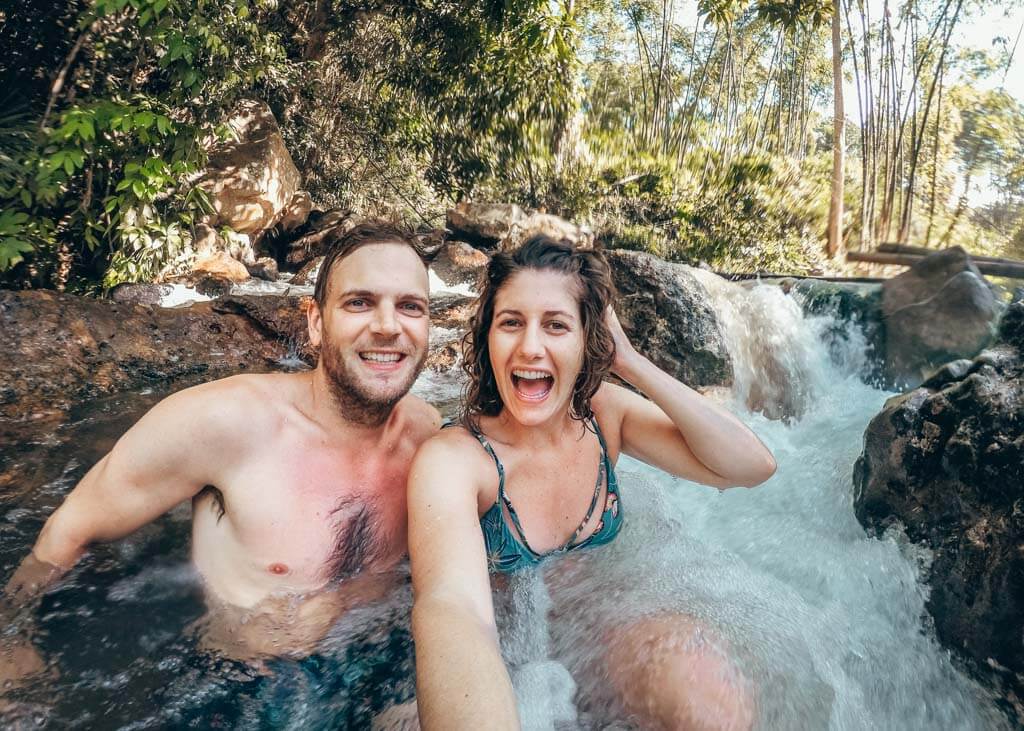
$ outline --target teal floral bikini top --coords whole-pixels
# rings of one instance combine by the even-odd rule
[[[505,492],[505,469],[487,440],[480,432],[471,431],[495,462],[499,478],[498,494],[495,503],[480,519],[490,570],[494,572],[508,573],[535,566],[549,556],[587,547],[605,544],[614,539],[620,530],[623,518],[615,473],[609,459],[605,442],[595,419],[591,419],[590,423],[600,442],[601,456],[598,475],[591,504],[585,516],[574,533],[562,547],[543,554],[537,553],[529,546],[516,511]],[[589,522],[597,507],[605,484],[607,485],[601,518],[592,534],[578,542],[579,534]],[[511,522],[505,520],[505,511]]]

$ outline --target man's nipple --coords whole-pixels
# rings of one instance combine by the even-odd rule
[[[288,574],[290,570],[287,565],[280,563],[274,563],[268,566],[268,571],[271,573],[277,575],[283,575]]]

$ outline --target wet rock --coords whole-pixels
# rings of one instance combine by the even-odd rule
[[[52,423],[81,402],[155,385],[190,384],[246,371],[267,371],[285,360],[315,364],[316,354],[309,344],[306,311],[311,299],[276,295],[242,296],[225,294],[219,299],[171,309],[101,300],[41,290],[27,291],[0,291],[0,330],[5,334],[5,347],[0,350],[0,438],[8,427],[16,432],[25,422]],[[427,363],[436,370],[450,370],[459,360],[461,338],[472,307],[472,297],[437,297],[431,304],[432,341]]]
[[[855,323],[864,334],[868,344],[873,369],[864,375],[869,382],[885,382],[886,327],[882,311],[882,285],[877,283],[839,282],[809,278],[797,280],[781,280],[782,289],[795,295],[806,315],[829,315],[835,318],[835,323],[829,332],[823,333],[828,342],[838,345],[847,342],[847,323]]]
[[[490,260],[486,254],[466,243],[453,241],[442,245],[431,263],[431,268],[446,285],[453,287],[462,284],[476,285],[480,277]]]
[[[276,261],[269,257],[260,257],[252,264],[246,267],[250,276],[269,281],[276,281],[279,275],[278,266]]]
[[[316,360],[315,352],[309,343],[306,310],[309,305],[308,297],[299,299],[273,295],[232,295],[218,299],[211,304],[212,312],[220,314],[234,314],[243,316],[268,340],[278,342],[284,346],[289,357],[296,357],[312,365]]]
[[[262,300],[259,306],[243,306],[235,303],[203,302],[184,308],[167,309],[81,297],[42,290],[13,292],[0,290],[0,329],[5,335],[5,346],[0,352],[0,419],[25,420],[59,414],[78,402],[101,396],[198,375],[211,379],[239,372],[266,370],[293,351],[301,316],[286,317],[277,310],[298,310],[297,300],[283,297],[240,298]]]
[[[289,283],[298,286],[315,286],[316,280],[318,276],[320,268],[324,260],[325,256],[319,256],[306,263],[293,277]]]
[[[1016,302],[1005,314],[996,345],[972,360],[960,360],[947,364],[917,389],[889,400],[865,431],[864,450],[855,467],[855,511],[861,523],[876,533],[895,523],[903,525],[910,540],[926,545],[934,554],[928,574],[931,591],[927,605],[940,641],[963,658],[978,676],[999,686],[1021,724],[1024,719],[1024,626],[1024,336],[1024,302]]]
[[[216,225],[228,226],[241,233],[257,233],[271,228],[282,216],[301,186],[301,177],[286,148],[276,121],[269,107],[263,102],[244,100],[237,106],[227,123],[237,138],[217,145],[210,151],[208,165],[199,184],[208,193],[217,216]]]
[[[884,283],[882,293],[882,310],[886,323],[886,370],[889,383],[913,386],[921,383],[926,374],[947,361],[976,355],[992,340],[1001,308],[991,288],[965,251],[958,246],[928,256],[906,272]]]
[[[110,290],[109,296],[112,301],[125,304],[156,305],[172,291],[172,286],[165,284],[125,283],[117,285]]]
[[[665,262],[647,253],[617,250],[606,252],[618,291],[616,309],[623,326],[635,347],[663,369],[692,387],[732,384],[733,368],[718,319],[710,305],[707,291],[685,265]]]
[[[476,298],[457,294],[443,294],[431,297],[430,308],[431,324],[436,327],[460,330],[460,335],[467,329],[470,317],[473,313]]]
[[[199,294],[211,298],[217,298],[228,295],[232,289],[233,283],[229,280],[220,277],[212,276],[206,276],[196,279],[190,279],[186,280],[186,284],[191,286]]]

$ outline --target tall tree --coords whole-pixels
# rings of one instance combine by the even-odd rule
[[[834,107],[833,128],[833,163],[831,185],[831,194],[828,225],[828,237],[827,252],[830,257],[836,257],[841,248],[842,242],[843,199],[844,193],[845,129],[845,114],[843,94],[842,49],[839,4],[840,0],[834,0],[831,23]]]

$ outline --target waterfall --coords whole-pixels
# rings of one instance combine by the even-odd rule
[[[778,472],[759,488],[718,491],[674,478],[623,455],[617,467],[627,524],[617,540],[605,548],[565,559],[525,580],[538,583],[526,593],[545,598],[519,607],[526,615],[507,620],[502,630],[508,660],[521,663],[513,674],[522,705],[534,728],[586,728],[611,722],[610,679],[604,662],[607,633],[646,616],[672,616],[714,638],[751,689],[760,729],[991,729],[1006,724],[980,688],[951,664],[949,654],[935,642],[924,605],[929,592],[921,577],[929,555],[894,532],[878,540],[867,536],[853,515],[851,474],[866,425],[889,395],[861,382],[869,366],[864,337],[856,327],[827,315],[805,317],[797,301],[771,285],[744,287],[701,274],[723,324],[736,375],[731,397],[736,410],[776,455]],[[574,697],[582,702],[574,722],[566,719],[565,704]]]

